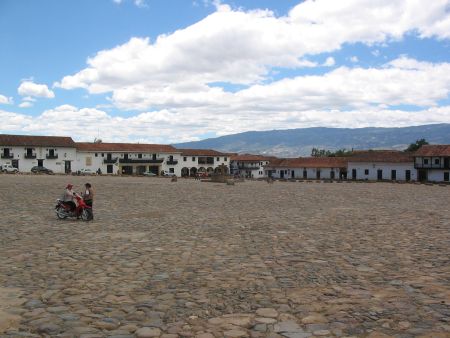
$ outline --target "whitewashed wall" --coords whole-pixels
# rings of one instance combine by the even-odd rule
[[[25,147],[1,146],[0,149],[9,148],[14,157],[13,159],[4,159],[0,158],[0,164],[12,164],[12,160],[18,160],[18,167],[20,172],[30,172],[31,168],[38,165],[38,159],[43,159],[43,166],[51,170],[55,173],[65,173],[65,161],[71,161],[72,171],[76,157],[76,148],[56,147]],[[29,159],[25,158],[26,150],[28,148],[33,148],[36,155],[36,159]],[[48,149],[55,149],[55,155],[59,155],[57,159],[47,159]]]
[[[340,173],[340,168],[277,168],[275,173],[271,174],[273,178],[281,178],[281,171],[284,171],[284,178],[288,179],[291,178],[300,179],[304,179],[303,173],[305,169],[307,173],[307,179],[313,179],[311,180],[317,179],[317,171],[320,171],[320,179],[331,179],[331,172],[335,172],[334,179],[339,179]],[[292,177],[292,171],[295,174]],[[267,171],[266,174],[267,176]]]
[[[367,180],[376,181],[378,176],[377,172],[380,168],[382,171],[382,180],[391,180],[391,174],[392,170],[396,170],[396,180],[401,181],[406,181],[406,170],[410,170],[411,176],[411,181],[417,181],[417,172],[414,166],[413,162],[409,163],[402,163],[362,162],[348,162],[348,168],[347,179],[352,180],[352,173],[353,169],[356,169],[356,180]],[[368,169],[368,174],[364,173]]]

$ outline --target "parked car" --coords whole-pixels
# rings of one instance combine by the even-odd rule
[[[162,176],[165,176],[172,177],[177,175],[174,173],[172,173],[168,171],[165,170],[161,172]]]
[[[153,176],[157,176],[157,174],[154,174],[156,173],[149,171],[147,171],[143,173],[144,176],[153,177]]]
[[[38,173],[53,174],[53,171],[45,167],[41,166],[35,166],[31,168],[31,172],[36,174]]]
[[[9,173],[18,173],[19,171],[18,169],[9,164],[4,164],[6,165],[3,165],[1,170],[4,172]]]
[[[95,175],[96,173],[92,170],[88,168],[84,168],[86,169],[81,169],[77,172],[81,175]]]

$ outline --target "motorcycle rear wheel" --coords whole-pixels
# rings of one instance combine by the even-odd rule
[[[64,219],[68,217],[67,212],[66,214],[64,210],[62,209],[64,208],[60,208],[56,209],[56,214],[59,219]]]
[[[84,221],[89,221],[90,219],[90,213],[88,209],[83,209],[81,215],[81,219]]]

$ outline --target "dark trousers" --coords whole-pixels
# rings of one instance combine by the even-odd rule
[[[89,212],[90,210],[90,219],[92,220],[94,218],[93,211],[93,200],[85,200],[84,203],[85,201],[86,205],[90,207]]]

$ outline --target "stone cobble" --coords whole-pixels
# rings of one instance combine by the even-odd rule
[[[174,337],[217,338],[222,337],[372,337],[450,337],[450,187],[423,185],[379,183],[354,184],[291,182],[240,182],[233,185],[209,183],[181,179],[176,182],[161,178],[0,175],[0,337],[79,337],[83,338]],[[95,221],[57,220],[53,208],[55,199],[60,196],[69,180],[80,190],[86,181],[91,182],[96,192]]]

